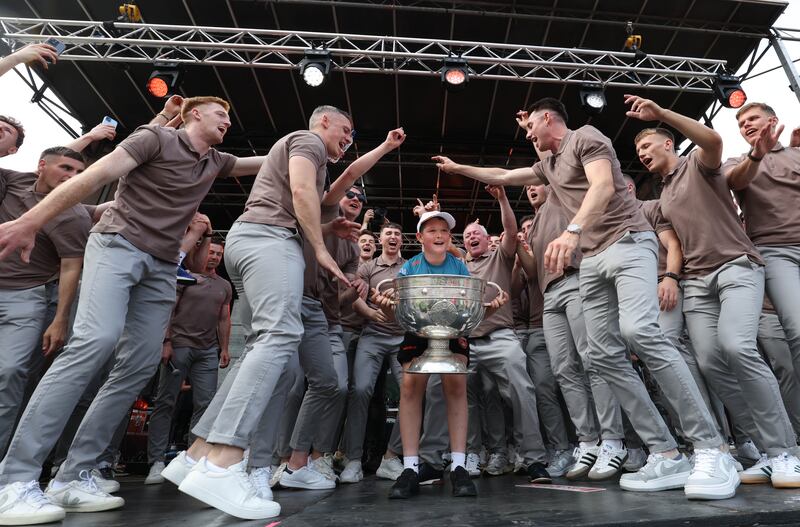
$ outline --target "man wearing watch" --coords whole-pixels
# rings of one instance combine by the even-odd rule
[[[757,350],[756,341],[764,291],[764,260],[748,238],[738,218],[728,185],[721,171],[722,140],[718,133],[694,120],[658,106],[655,102],[635,96],[626,96],[625,102],[632,107],[626,115],[645,121],[661,121],[677,130],[699,147],[681,158],[674,152],[674,141],[670,132],[662,128],[650,128],[639,133],[635,140],[638,157],[648,170],[660,176],[664,184],[660,199],[660,208],[664,218],[671,223],[681,241],[684,252],[684,313],[688,330],[701,370],[729,409],[741,404],[743,396],[757,430],[754,440],[767,453],[773,487],[800,488],[800,461],[796,456],[798,449],[794,432],[781,398],[777,381]],[[713,461],[718,474],[730,474],[729,459],[719,458]],[[742,480],[748,479],[751,471],[762,473],[758,464],[743,474]],[[729,479],[733,493],[738,477],[734,472]]]

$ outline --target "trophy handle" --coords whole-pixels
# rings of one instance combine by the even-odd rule
[[[393,282],[395,278],[387,278],[389,279],[385,279],[378,283],[376,287],[374,288],[380,293],[382,293],[381,289],[383,285],[389,282]],[[390,304],[392,305],[396,305],[396,301],[394,300],[390,300]]]
[[[486,281],[487,285],[494,287],[497,291],[497,294],[493,300],[497,299],[499,297],[503,294],[503,291],[498,284],[495,283],[490,281]],[[485,307],[490,307],[491,302],[487,302],[483,303],[484,308]]]

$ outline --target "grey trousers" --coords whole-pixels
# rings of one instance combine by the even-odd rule
[[[658,323],[657,284],[657,258],[658,248],[655,234],[651,231],[627,234],[600,253],[583,258],[580,269],[580,290],[583,304],[591,362],[604,380],[608,383],[637,433],[647,445],[651,453],[658,453],[674,449],[677,445],[641,380],[632,367],[626,355],[626,341],[646,364],[667,398],[674,401],[683,429],[696,448],[718,447],[724,442],[716,430],[716,426],[685,363],[678,352],[665,337]]]
[[[544,295],[543,328],[551,363],[579,441],[588,442],[604,439],[620,439],[624,437],[624,431],[620,408],[615,396],[607,382],[599,375],[590,358],[582,301],[580,295],[578,274],[573,274],[549,286]]]
[[[537,399],[537,406],[540,422],[545,432],[547,445],[554,450],[566,450],[569,446],[569,441],[565,424],[564,417],[558,395],[559,389],[551,364],[543,328],[531,328],[522,332],[517,332],[521,339],[521,344],[527,358],[527,371],[533,382]]]
[[[762,448],[771,456],[797,449],[795,435],[782,401],[777,381],[758,352],[756,341],[764,291],[764,268],[743,256],[723,265],[712,273],[703,277],[686,280],[684,284],[684,312],[689,333],[701,371],[713,389],[728,384],[738,384],[755,422]],[[742,402],[726,400],[725,392],[717,391],[727,408]]]
[[[759,250],[766,263],[765,272],[765,287],[768,295],[777,313],[791,351],[794,368],[800,368],[800,246],[759,246]]]
[[[492,374],[485,367],[477,367],[467,380],[468,394],[472,392],[476,396],[468,399],[468,413],[467,446],[468,452],[478,454],[484,446],[489,453],[504,452],[510,439],[516,444],[522,443],[521,431],[512,429],[507,438],[507,424],[505,418],[505,410],[498,386]],[[441,417],[446,424],[446,405],[441,410]],[[431,424],[437,422],[431,419]]]
[[[116,362],[107,380],[96,396],[75,436],[69,454],[58,475],[59,482],[77,479],[80,470],[93,468],[98,457],[110,443],[116,429],[138,393],[154,372],[160,356],[160,347],[175,297],[174,264],[162,261],[136,248],[120,235],[92,233],[86,246],[81,292],[72,335],[66,347],[40,382],[25,410],[5,458],[0,465],[0,484],[17,481],[28,481],[38,478],[43,461],[57,441],[68,419],[90,379],[116,351]]]
[[[369,403],[372,396],[379,371],[386,356],[390,355],[390,368],[399,386],[402,386],[402,369],[397,360],[397,354],[404,335],[389,335],[378,332],[367,325],[362,332],[359,340],[354,362],[352,379],[347,400],[347,416],[345,424],[343,441],[347,458],[351,460],[361,460],[363,453],[363,446],[366,429]],[[399,423],[395,422],[389,442],[389,449],[398,454],[403,451],[399,430]]]
[[[759,323],[759,328],[757,342],[760,349],[769,362],[777,379],[782,397],[788,414],[796,433],[800,435],[800,361],[794,360],[791,349],[788,344],[787,339],[777,315],[762,312]]]
[[[189,377],[191,382],[193,407],[191,421],[192,428],[204,413],[217,390],[219,359],[219,348],[215,346],[207,349],[183,347],[174,348],[171,361],[177,370],[171,371],[169,367],[162,364],[160,370],[159,383],[153,411],[149,422],[148,443],[148,462],[164,461],[175,407],[183,380]],[[190,432],[189,445],[194,441],[194,437]]]
[[[512,329],[503,328],[496,330],[484,337],[470,339],[471,344],[470,357],[470,370],[485,369],[496,383],[502,400],[511,408],[513,415],[515,436],[519,436],[519,453],[527,464],[534,462],[546,463],[546,453],[540,431],[534,387],[526,368],[526,357],[518,338]],[[478,395],[472,383],[468,383],[468,402],[474,403]]]
[[[304,262],[299,234],[286,228],[237,221],[230,230],[227,238],[225,258],[226,268],[241,300],[243,295],[247,304],[242,310],[242,318],[247,320],[250,329],[249,352],[242,357],[240,370],[226,392],[218,391],[208,409],[219,399],[220,403],[215,409],[213,425],[206,429],[199,427],[202,418],[192,432],[210,443],[218,443],[246,449],[289,358],[296,353],[303,333],[300,312],[302,295]]]
[[[21,409],[33,359],[36,354],[43,356],[41,346],[41,336],[45,329],[47,309],[47,297],[45,285],[21,290],[0,289],[0,342],[3,348],[0,354],[0,452],[4,452],[12,433],[18,415]]]

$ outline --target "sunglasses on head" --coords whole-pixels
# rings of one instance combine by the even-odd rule
[[[366,199],[363,194],[348,190],[345,194],[346,198],[349,199],[353,199],[351,198],[357,197],[360,202],[365,204],[366,203]]]

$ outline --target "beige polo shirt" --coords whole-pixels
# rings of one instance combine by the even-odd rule
[[[383,255],[381,255],[360,266],[358,270],[358,277],[368,283],[370,290],[377,287],[382,280],[396,277],[400,269],[406,260],[400,256],[394,264],[390,264],[383,259]],[[394,320],[386,323],[378,323],[367,320],[367,326],[381,333],[392,335],[403,335],[405,332]],[[367,302],[370,307],[375,308],[377,307],[368,300]]]
[[[510,294],[511,284],[511,275],[515,260],[515,254],[507,255],[501,247],[494,251],[488,251],[479,257],[470,259],[466,264],[471,276],[494,282],[502,289]],[[514,327],[512,302],[507,302],[488,318],[486,318],[473,330],[469,336],[474,338],[486,336],[497,329],[510,328]],[[488,301],[495,297],[496,292],[494,288],[487,286],[483,301]]]
[[[195,274],[197,281],[196,285],[182,287],[170,326],[171,341],[173,348],[186,347],[197,349],[207,349],[220,346],[217,330],[218,324],[222,310],[230,305],[232,297],[232,289],[229,282],[216,274],[211,275]]]
[[[528,234],[528,243],[534,253],[537,269],[537,284],[542,294],[546,291],[548,286],[563,275],[549,272],[544,267],[544,254],[549,243],[560,236],[566,228],[571,218],[561,205],[556,196],[551,192],[547,200],[540,208],[536,214]],[[579,270],[582,257],[581,252],[576,252],[567,266],[567,271]]]
[[[667,230],[674,230],[671,224],[664,218],[660,208],[660,204],[659,200],[649,200],[645,201],[639,201],[640,207],[648,222],[658,235]],[[658,269],[658,274],[659,280],[663,278],[666,272],[667,260],[667,248],[663,245],[659,238]]]

